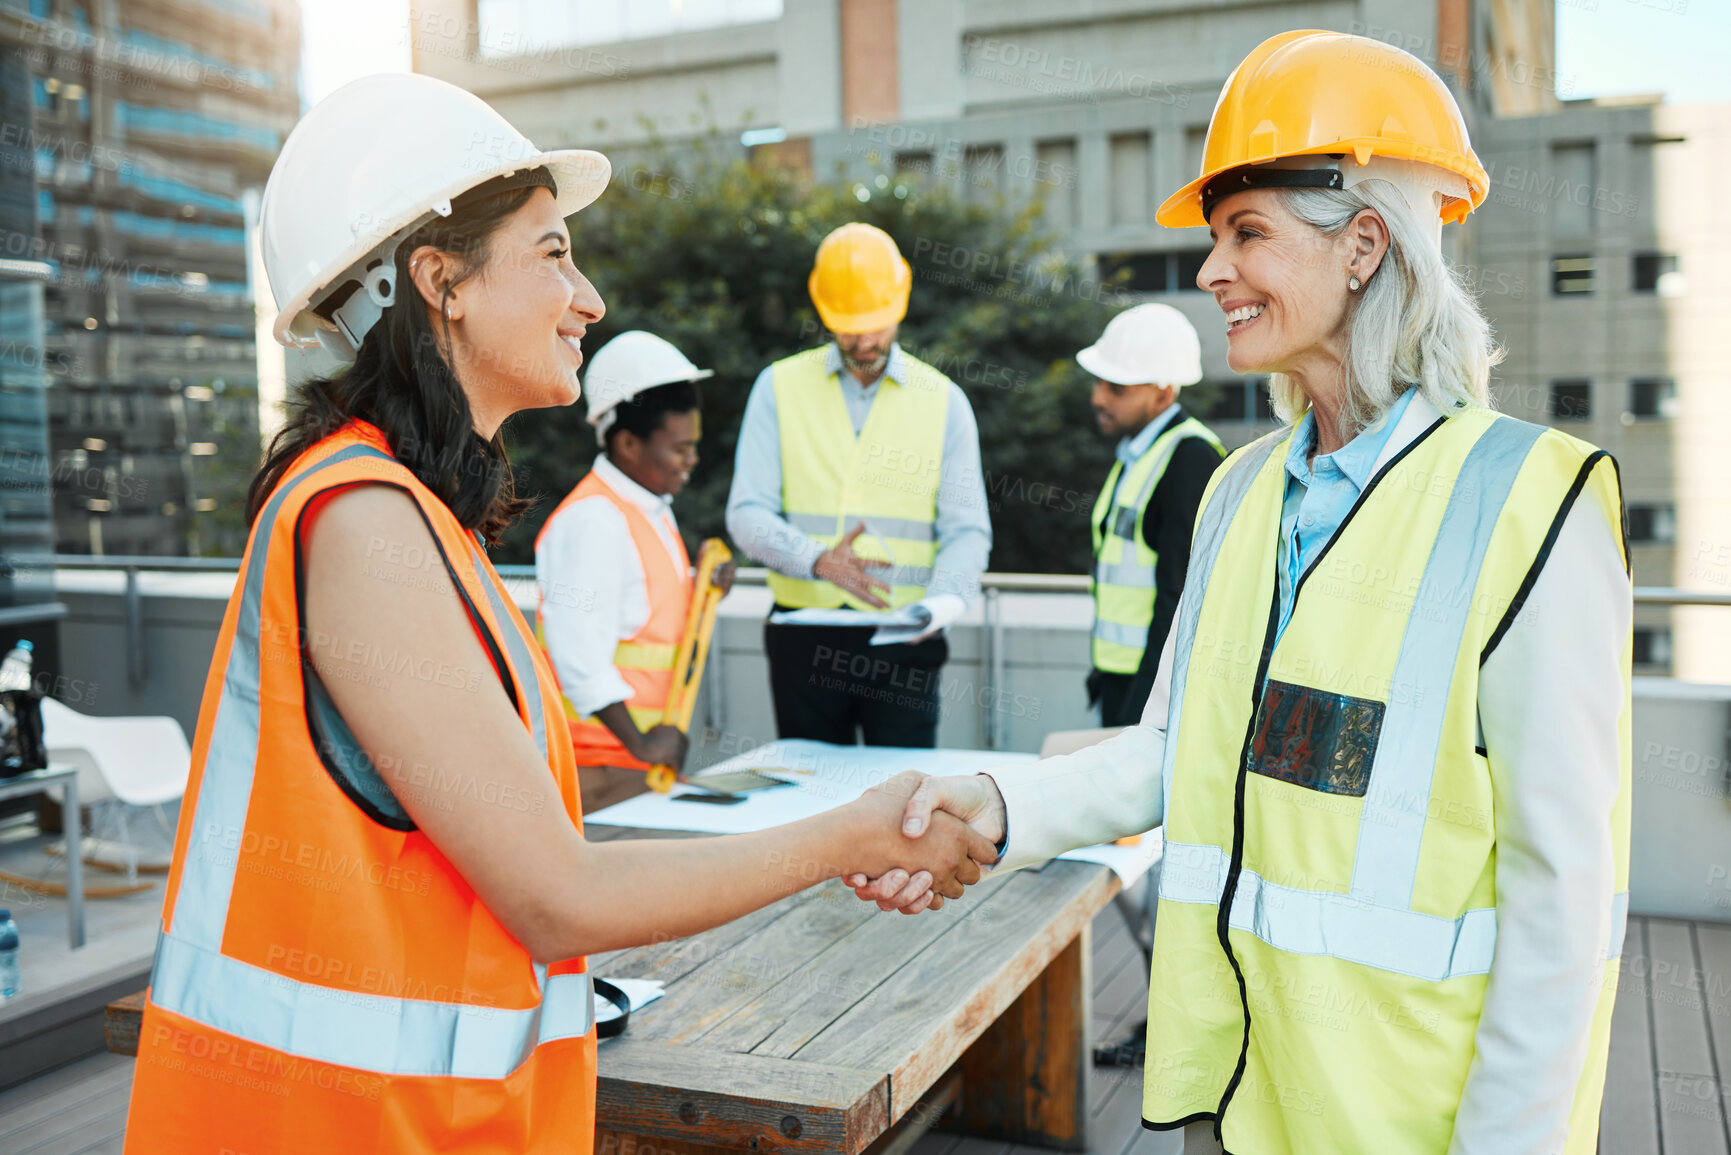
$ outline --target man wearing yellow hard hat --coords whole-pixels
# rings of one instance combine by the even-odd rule
[[[1078,754],[922,783],[903,818],[913,830],[938,806],[1004,847],[1001,870],[1160,826],[1165,841],[1150,986],[1142,1118],[1151,1129],[1184,1129],[1186,1155],[1594,1154],[1629,901],[1631,591],[1617,463],[1590,443],[1494,411],[1489,376],[1499,352],[1484,314],[1442,254],[1441,229],[1482,203],[1489,185],[1453,96],[1425,63],[1385,42],[1305,30],[1268,39],[1235,69],[1216,105],[1198,177],[1165,202],[1156,219],[1170,227],[1207,225],[1213,245],[1196,281],[1217,303],[1234,372],[1268,374],[1279,429],[1228,456],[1201,503],[1182,600],[1142,723]],[[924,901],[915,878],[850,879],[863,896],[908,911]]]
[[[1200,340],[1188,319],[1169,304],[1145,303],[1119,313],[1107,325],[1099,340],[1078,352],[1076,360],[1094,379],[1090,401],[1101,433],[1118,438],[1114,462],[1091,515],[1094,568],[1091,577],[1095,608],[1088,686],[1090,702],[1099,702],[1104,727],[1135,725],[1152,690],[1157,664],[1184,582],[1196,514],[1204,489],[1225,453],[1216,435],[1178,404],[1179,390],[1202,379]]]
[[[874,226],[853,222],[831,232],[819,246],[807,287],[832,341],[774,363],[760,373],[746,405],[726,517],[729,532],[742,551],[768,567],[776,608],[764,630],[778,735],[844,744],[935,747],[939,712],[939,672],[949,650],[943,631],[976,597],[991,545],[976,422],[962,389],[896,343],[911,291],[911,271],[892,238]],[[874,646],[872,625],[794,624],[774,620],[788,611],[844,608],[864,611],[907,610],[917,623],[907,641]]]

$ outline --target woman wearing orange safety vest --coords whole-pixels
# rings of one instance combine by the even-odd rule
[[[953,895],[994,857],[990,843],[953,823],[930,848],[901,836],[902,778],[818,819],[741,838],[590,845],[582,836],[576,775],[552,673],[484,550],[519,510],[498,429],[513,412],[575,401],[581,337],[604,305],[572,262],[565,220],[605,189],[610,166],[592,151],[541,152],[477,98],[427,76],[389,75],[356,80],[313,108],[287,140],[265,191],[260,224],[281,342],[317,342],[355,363],[342,374],[303,384],[250,492],[251,535],[206,684],[139,1046],[125,1148],[167,1155],[298,1152],[590,1152],[595,1124],[594,994],[584,955],[694,933],[809,885],[809,875],[766,867],[798,857],[882,873],[897,863],[932,867]]]

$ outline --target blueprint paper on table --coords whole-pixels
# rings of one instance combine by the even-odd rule
[[[692,781],[700,784],[705,775],[750,770],[793,783],[793,787],[753,791],[740,803],[724,806],[675,801],[682,794],[703,792],[697,787],[678,784],[671,794],[643,794],[584,817],[585,824],[688,831],[719,835],[748,833],[808,818],[855,800],[868,789],[907,769],[934,775],[968,774],[1037,760],[1036,755],[1014,752],[941,749],[847,746],[797,739],[770,743],[692,774]],[[1059,857],[1107,865],[1128,887],[1160,858],[1160,833],[1145,834],[1137,847],[1106,846],[1082,848]]]

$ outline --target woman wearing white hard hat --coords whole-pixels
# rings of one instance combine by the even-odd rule
[[[260,223],[282,341],[318,340],[355,360],[343,374],[302,384],[250,494],[251,537],[206,684],[139,1046],[125,1145],[132,1152],[590,1152],[594,1140],[597,1025],[585,954],[691,933],[755,909],[812,881],[766,863],[931,861],[953,893],[993,856],[990,844],[956,822],[934,852],[902,838],[895,786],[808,822],[734,839],[592,844],[583,839],[576,773],[553,675],[483,549],[520,509],[498,429],[512,413],[576,400],[581,336],[603,313],[602,301],[573,263],[566,220],[604,190],[610,166],[592,151],[541,152],[477,98],[427,76],[391,75],[356,80],[313,108],[290,135],[266,188]]]
[[[1217,436],[1178,404],[1179,389],[1202,380],[1200,341],[1188,318],[1170,305],[1147,302],[1114,316],[1097,342],[1078,352],[1075,360],[1095,379],[1090,400],[1099,430],[1117,441],[1112,466],[1090,517],[1093,565],[1090,582],[1095,605],[1088,686],[1090,705],[1099,702],[1103,727],[1121,727],[1137,722],[1153,686],[1159,658],[1184,583],[1196,513],[1207,484],[1225,453]]]
[[[697,464],[701,429],[701,397],[695,382],[709,378],[664,338],[633,329],[617,336],[596,352],[583,377],[590,421],[603,448],[590,471],[546,520],[535,542],[539,602],[538,631],[562,693],[587,814],[647,790],[645,773],[658,765],[681,770],[689,747],[685,733],[660,721],[673,682],[675,653],[683,635],[693,590],[691,563],[670,506]],[[731,587],[734,564],[728,561],[713,576],[723,591]]]
[[[1264,42],[1232,74],[1214,111],[1200,176],[1161,206],[1163,225],[1209,227],[1214,247],[1197,280],[1219,303],[1234,371],[1269,374],[1282,429],[1232,454],[1216,476],[1199,516],[1189,575],[1157,685],[1139,727],[1071,757],[927,784],[910,809],[916,822],[936,803],[1007,843],[1006,866],[1163,824],[1164,860],[1151,981],[1143,1118],[1152,1129],[1186,1128],[1186,1151],[1368,1155],[1594,1151],[1627,904],[1631,602],[1616,464],[1589,444],[1491,411],[1487,383],[1495,352],[1485,319],[1441,255],[1441,227],[1480,204],[1489,185],[1451,94],[1421,61],[1382,42],[1330,32],[1291,32]],[[917,907],[913,884],[885,901]],[[860,888],[882,897],[900,875]]]

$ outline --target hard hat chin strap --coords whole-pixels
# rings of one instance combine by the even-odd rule
[[[1217,204],[1228,195],[1254,188],[1350,189],[1367,180],[1384,180],[1400,193],[1422,235],[1440,252],[1445,203],[1452,200],[1467,202],[1471,191],[1465,179],[1434,165],[1398,158],[1374,156],[1361,165],[1346,155],[1319,154],[1286,158],[1266,164],[1248,165],[1219,174],[1205,185],[1201,193],[1204,219],[1209,219]]]
[[[362,276],[360,286],[331,314],[341,336],[356,353],[366,333],[381,319],[384,310],[396,302],[394,261],[384,261],[367,270]]]

